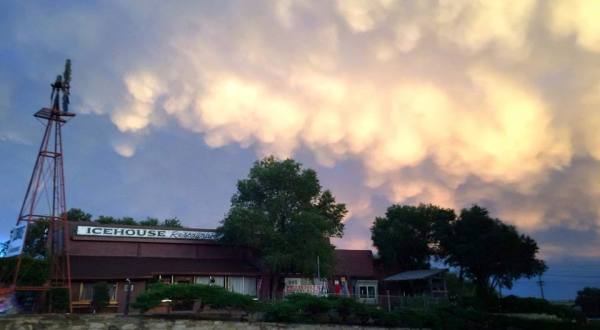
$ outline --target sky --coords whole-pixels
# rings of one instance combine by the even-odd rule
[[[291,157],[316,170],[323,186],[348,206],[345,237],[334,244],[343,248],[372,248],[369,229],[375,217],[383,215],[388,205],[430,203],[459,210],[475,203],[537,240],[550,269],[544,277],[546,298],[570,299],[584,286],[600,286],[600,19],[600,2],[580,0],[463,1],[459,0],[217,1],[106,1],[98,2],[60,1],[2,1],[0,7],[0,155],[0,222],[5,236],[17,218],[43,129],[31,114],[49,104],[50,84],[61,71],[66,58],[73,59],[72,110],[78,115],[63,128],[68,207],[78,207],[96,216],[177,217],[188,227],[214,228],[227,212],[236,181],[246,176],[254,161],[267,155]],[[517,282],[511,294],[540,296],[534,279]]]

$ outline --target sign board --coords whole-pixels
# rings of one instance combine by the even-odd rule
[[[323,296],[327,295],[327,282],[323,280],[303,278],[285,278],[284,295],[299,293],[303,293],[318,296]]]
[[[6,251],[5,257],[11,257],[20,255],[22,251],[25,240],[27,229],[27,222],[22,222],[21,224],[13,228],[10,233],[10,237]]]
[[[216,233],[209,231],[195,231],[175,230],[138,228],[118,227],[107,227],[85,226],[77,226],[77,235],[86,236],[116,237],[137,238],[170,239],[203,240],[212,240],[216,239]]]

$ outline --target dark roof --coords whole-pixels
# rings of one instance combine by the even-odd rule
[[[339,250],[335,249],[335,256],[336,262],[334,270],[334,275],[340,276],[357,277],[374,277],[375,273],[373,265],[373,256],[371,250]]]
[[[85,256],[71,256],[71,279],[104,279],[149,278],[159,274],[166,275],[259,275],[260,271],[255,267],[246,261],[238,259],[196,259],[174,258],[142,257],[107,257]]]
[[[433,269],[419,270],[414,270],[402,272],[385,278],[384,281],[404,281],[417,280],[421,280],[449,271],[446,269],[437,269]]]

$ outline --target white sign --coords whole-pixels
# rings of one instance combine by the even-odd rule
[[[327,281],[320,280],[316,279],[298,278],[284,278],[285,285],[284,290],[284,295],[299,293],[304,293],[313,295],[318,296],[323,296],[327,294]]]
[[[77,235],[88,236],[117,237],[142,238],[169,239],[205,240],[212,240],[216,239],[216,233],[208,231],[195,231],[173,230],[138,228],[112,227],[79,226],[77,227]]]
[[[21,254],[25,240],[27,229],[27,222],[23,222],[23,223],[17,226],[11,230],[10,234],[10,238],[5,255],[5,257],[11,257],[16,256]]]

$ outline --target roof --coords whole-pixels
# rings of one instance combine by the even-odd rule
[[[246,261],[238,259],[197,259],[175,258],[145,257],[108,257],[86,256],[71,256],[71,279],[114,279],[137,278],[150,278],[158,274],[167,275],[260,275],[260,270]]]
[[[418,270],[414,270],[402,272],[388,277],[384,278],[384,281],[402,281],[419,280],[426,279],[431,277],[448,271],[447,269],[439,269],[433,268],[435,269]]]
[[[336,263],[334,269],[334,275],[340,276],[357,277],[374,277],[375,273],[373,265],[373,256],[371,250],[341,250],[335,249],[335,259]]]

